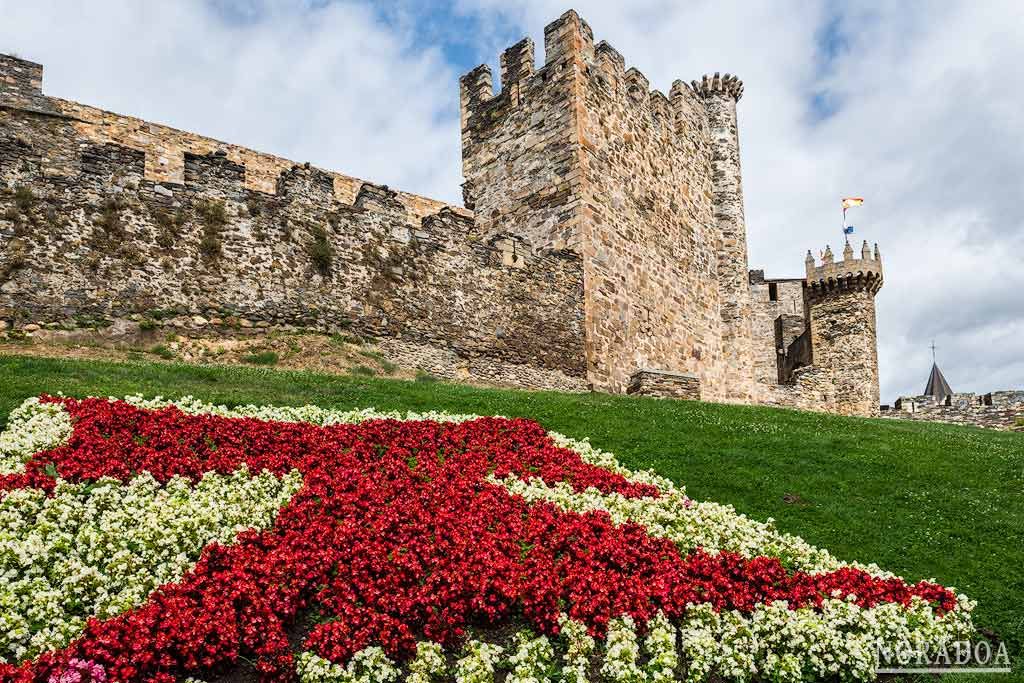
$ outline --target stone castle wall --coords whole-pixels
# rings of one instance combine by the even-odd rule
[[[887,406],[883,406],[881,416],[886,418],[968,425],[1001,430],[1024,430],[1024,391],[998,391],[982,395],[971,393],[959,393],[951,395],[940,401],[933,396],[916,396],[899,398],[891,409]]]
[[[152,173],[161,167],[149,143],[126,146],[103,141],[110,136],[63,112],[61,101],[7,99],[4,91],[0,130],[0,319],[41,323],[101,318],[109,321],[156,314],[266,326],[297,326],[378,338],[393,361],[423,366],[443,376],[469,376],[532,387],[582,389],[586,387],[583,327],[583,267],[579,255],[567,251],[531,250],[518,237],[481,233],[465,210],[444,208],[423,216],[429,203],[364,182],[349,203],[339,199],[337,175],[294,164],[278,176],[272,193],[264,192],[264,181],[250,182],[248,167],[235,161],[227,148],[199,155],[184,151],[179,177]],[[236,149],[235,158],[248,158]]]
[[[97,143],[112,143],[145,153],[145,178],[160,183],[180,184],[184,182],[185,154],[208,155],[216,151],[223,151],[227,159],[245,167],[245,187],[267,193],[275,193],[279,175],[295,165],[294,161],[134,117],[114,113],[72,101],[42,95],[42,66],[6,55],[0,54],[0,105],[66,117],[80,138]],[[399,192],[399,198],[416,220],[445,208],[445,203],[410,193]],[[325,171],[331,177],[338,202],[351,204],[365,181],[339,173]],[[54,159],[47,170],[52,173],[74,172],[76,158]]]
[[[594,384],[624,391],[636,369],[651,368],[698,376],[701,396],[708,401],[727,399],[716,253],[718,238],[713,212],[711,153],[708,122],[702,103],[690,89],[678,84],[671,100],[659,91],[650,89],[647,79],[636,68],[625,69],[622,57],[605,43],[597,44],[594,59],[581,81],[583,100],[580,125],[584,199],[581,209],[587,294],[587,327],[592,357],[591,376]]]

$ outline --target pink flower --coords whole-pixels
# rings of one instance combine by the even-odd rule
[[[54,671],[48,678],[49,683],[105,683],[107,679],[106,673],[103,666],[93,661],[74,657],[68,660],[67,669]]]

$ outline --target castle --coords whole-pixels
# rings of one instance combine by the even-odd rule
[[[450,378],[472,378],[534,388],[624,392],[787,406],[859,415],[878,415],[879,397],[874,297],[884,281],[878,248],[846,246],[840,261],[828,249],[819,263],[808,251],[803,279],[771,279],[748,267],[737,119],[743,83],[729,74],[673,84],[668,96],[658,91],[609,44],[595,41],[587,23],[571,10],[545,28],[543,65],[536,67],[533,41],[526,39],[503,51],[498,90],[487,65],[460,78],[464,209],[175,129],[42,94],[42,65],[0,55],[0,318],[8,325],[69,326],[92,320],[124,332],[143,324],[171,325],[180,333],[254,333],[270,329],[348,330],[373,339],[388,359]]]

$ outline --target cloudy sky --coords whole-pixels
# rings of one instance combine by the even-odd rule
[[[1024,386],[1024,44],[1024,5],[1018,0],[879,2],[650,0],[577,2],[573,5],[590,23],[598,40],[606,39],[665,93],[674,78],[689,80],[715,70],[739,74],[746,86],[739,113],[751,263],[775,276],[801,276],[805,252],[839,242],[840,196],[863,195],[867,203],[850,214],[857,238],[880,242],[887,280],[878,300],[883,402],[923,389],[930,365],[929,343],[935,338],[940,365],[956,391],[979,391]],[[165,123],[453,202],[460,201],[457,75],[484,61],[496,69],[499,50],[528,34],[541,46],[544,25],[567,9],[569,0],[457,0],[451,3],[268,0],[143,2],[103,0],[84,2],[0,0],[0,50],[44,63],[47,93]]]

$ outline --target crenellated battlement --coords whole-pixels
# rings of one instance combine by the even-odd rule
[[[366,182],[361,186],[353,204],[357,208],[384,213],[405,215],[405,208],[399,198],[399,194],[385,185],[380,185]]]
[[[575,10],[570,9],[565,12],[557,19],[548,24],[544,30],[545,52],[545,67],[555,66],[564,67],[570,60],[582,60],[587,63],[593,63],[595,48],[593,32],[588,23],[580,17]]]
[[[543,83],[568,76],[575,64],[583,65],[594,62],[594,45],[592,30],[573,10],[569,10],[545,28],[545,64],[538,72],[535,67],[535,49],[533,41],[527,37],[504,50],[500,56],[500,89],[495,93],[493,75],[489,65],[482,64],[460,77],[460,98],[463,132],[471,125],[471,120],[482,116],[494,119],[510,106],[515,106],[525,98],[525,92],[535,78]]]
[[[634,100],[640,102],[649,99],[650,91],[650,85],[649,80],[640,70],[635,67],[631,67],[625,71],[625,79],[627,91]]]
[[[520,88],[534,75],[534,45],[532,40],[527,37],[504,51],[500,58],[501,80],[501,89],[514,102],[518,102],[520,95]]]
[[[809,290],[813,296],[824,296],[835,291],[850,291],[863,290],[873,295],[880,289],[884,280],[881,256],[876,243],[873,254],[865,240],[860,251],[860,258],[855,258],[853,246],[847,241],[844,248],[843,259],[836,262],[830,247],[827,246],[821,257],[821,264],[816,263],[814,256],[808,251],[805,261],[807,282]]]
[[[672,109],[670,100],[664,93],[656,89],[651,91],[649,95],[650,109],[653,116],[660,122],[668,122],[672,121]]]
[[[599,67],[609,76],[613,78],[622,78],[625,72],[625,60],[622,54],[606,41],[602,40],[595,47],[595,51],[596,61]]]
[[[6,54],[0,54],[0,102],[7,103],[16,98],[28,98],[42,95],[43,65]]]
[[[223,198],[237,198],[244,195],[246,170],[244,165],[231,161],[224,150],[217,150],[210,154],[194,154],[186,152],[184,156],[184,180],[187,187],[193,191]]]
[[[621,98],[623,102],[649,114],[660,128],[668,121],[671,130],[681,135],[706,128],[704,101],[714,93],[728,93],[737,101],[742,93],[743,83],[731,74],[708,76],[691,84],[676,79],[669,95],[651,87],[649,79],[636,66],[627,68],[624,56],[605,40],[595,43],[591,27],[572,9],[545,28],[544,63],[538,70],[535,66],[534,43],[526,37],[500,54],[500,87],[496,90],[491,68],[483,63],[460,77],[461,119],[464,145],[487,134],[501,121],[522,106],[529,108],[544,106],[541,102],[532,103],[534,99],[543,99],[542,90],[547,87],[566,89],[571,79],[596,82],[606,89],[608,98]],[[567,110],[572,96],[567,91],[559,98]]]
[[[53,114],[58,112],[42,93],[43,73],[43,65],[6,54],[0,54],[0,107],[14,107],[45,114]]]
[[[704,75],[700,81],[692,80],[691,87],[694,92],[703,98],[707,98],[718,95],[727,95],[737,102],[742,96],[744,87],[742,81],[737,77],[728,73],[723,76],[716,72],[712,75]]]
[[[334,177],[329,173],[306,163],[301,165],[297,164],[288,169],[281,172],[276,183],[276,196],[302,196],[307,198],[311,201],[327,204],[337,201],[334,184]]]

